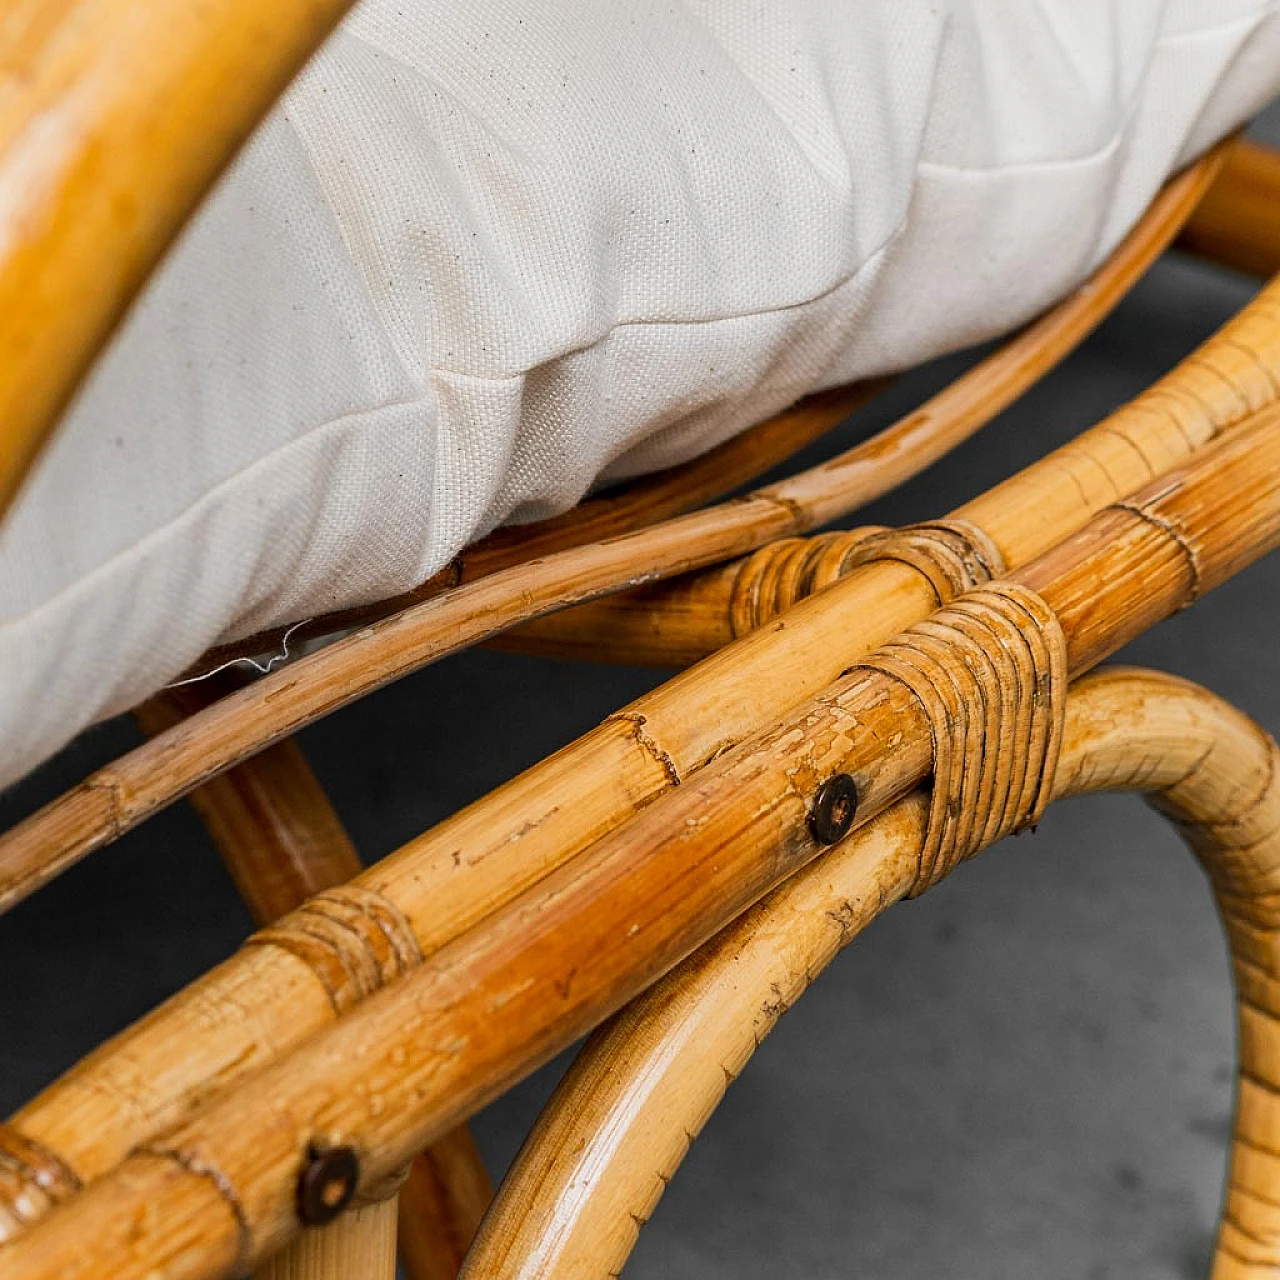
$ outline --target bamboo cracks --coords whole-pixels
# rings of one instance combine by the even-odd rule
[[[363,870],[357,852],[296,741],[286,739],[192,793],[192,803],[211,836],[256,925],[263,928],[316,894],[347,882]],[[390,1249],[390,1276],[394,1274],[396,1234],[408,1280],[453,1280],[493,1191],[470,1132],[464,1126],[447,1134],[414,1159],[399,1191],[400,1211],[374,1203],[342,1218],[322,1233],[310,1233],[267,1262],[259,1280],[286,1280],[294,1275],[309,1280],[346,1280],[352,1256]],[[144,732],[159,733],[237,685],[237,678],[226,673],[209,681],[184,686],[160,695],[137,710],[136,717]],[[371,1264],[362,1271],[373,1280]]]
[[[870,563],[604,722],[584,738],[413,842],[353,882],[358,901],[322,904],[315,910],[360,913],[359,902],[386,902],[406,971],[420,971],[420,963],[593,846],[684,784],[700,796],[707,763],[825,689],[872,647],[887,642],[938,606],[941,579],[900,558]],[[1122,499],[1179,458],[1197,459],[1198,490],[1235,515],[1242,554],[1260,551],[1269,471],[1261,464],[1275,411],[1259,410],[1273,392],[1271,369],[1280,367],[1280,341],[1268,294],[1152,393],[970,506],[971,530],[991,532],[989,552],[1015,569],[1116,499]],[[83,1063],[14,1117],[16,1133],[56,1154],[81,1181],[92,1181],[153,1135],[179,1123],[215,1091],[225,1089],[328,1025],[335,1015],[334,983],[310,964],[301,947],[257,944],[247,948]],[[1220,550],[1195,547],[1194,575],[1180,524],[1190,491],[1168,470],[1146,511],[1121,507],[1103,516],[1109,540],[1146,559],[1125,560],[1129,574],[1109,597],[1087,576],[1077,583],[1077,644],[1087,646],[1090,602],[1109,598],[1118,618],[1147,619],[1232,569],[1213,557],[1234,554],[1215,525],[1204,536]],[[892,693],[885,709],[887,731],[899,733],[898,711],[914,724],[913,749],[898,752],[898,764],[919,774],[929,763],[928,731],[906,693]],[[350,962],[372,982],[395,957],[376,949]],[[1194,449],[1221,433],[1214,462]],[[1228,490],[1211,481],[1215,466],[1224,466]],[[132,1098],[127,1113],[108,1101],[124,1093]],[[958,578],[944,590],[960,591],[977,582]],[[389,936],[361,924],[360,937]],[[1258,493],[1261,506],[1243,503],[1249,493]]]
[[[536,1280],[583,1280],[620,1272],[639,1233],[697,1134],[762,1040],[836,954],[911,886],[925,835],[928,800],[915,792],[778,888],[595,1033],[552,1098],[507,1179],[470,1256],[464,1276]],[[1280,870],[1280,775],[1274,769],[1277,747],[1249,719],[1193,684],[1159,674],[1113,667],[1082,678],[1071,690],[1054,798],[1102,789],[1143,791],[1181,827],[1207,870],[1227,928],[1240,994],[1241,1054],[1239,1106],[1214,1276],[1220,1280],[1269,1275],[1280,1260],[1280,1209],[1273,1198],[1280,1174],[1267,1150],[1275,1148],[1270,1094],[1280,1056],[1271,985],[1280,975],[1280,951],[1272,901]]]

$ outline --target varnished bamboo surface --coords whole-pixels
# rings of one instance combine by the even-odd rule
[[[1280,152],[1243,138],[1229,151],[1224,166],[1180,235],[1179,245],[1190,252],[1255,275],[1269,277],[1280,271]]]
[[[7,508],[41,444],[120,317],[201,197],[306,59],[351,5],[347,0],[64,0],[12,0],[0,25],[0,56],[7,86],[0,109],[0,481],[0,515]]]
[[[351,880],[364,869],[354,846],[297,742],[288,738],[194,791],[191,798],[256,925],[268,925],[317,893]],[[399,1236],[407,1280],[453,1280],[492,1195],[492,1187],[479,1152],[465,1125],[442,1136],[414,1160],[400,1195]],[[365,1251],[377,1252],[390,1231],[393,1275],[397,1217],[374,1206],[321,1231],[305,1232],[262,1268],[262,1280],[346,1280],[349,1265]],[[226,671],[208,680],[166,691],[140,707],[134,715],[145,732],[154,735],[178,723],[242,684],[240,677]],[[381,1274],[370,1260],[369,1276]]]
[[[468,1127],[464,1123],[447,1131],[413,1162],[402,1196],[397,1240],[402,1263],[412,1280],[455,1280],[492,1198],[493,1190],[481,1156]]]
[[[596,1032],[571,1068],[526,1142],[467,1262],[467,1280],[595,1280],[621,1272],[638,1235],[704,1124],[763,1039],[835,955],[911,885],[929,808],[916,792],[786,882]],[[1280,936],[1271,900],[1280,881],[1280,781],[1275,744],[1249,719],[1193,684],[1154,673],[1114,667],[1084,678],[1072,689],[1054,797],[1106,789],[1146,791],[1187,831],[1219,894],[1241,993],[1240,1101],[1215,1278],[1260,1277],[1280,1262],[1280,1166],[1259,1156],[1259,1146],[1276,1147],[1269,1089],[1280,1087],[1280,1024],[1250,1003],[1250,993],[1280,980]],[[1241,828],[1266,834],[1240,872]],[[1240,917],[1264,917],[1264,933],[1240,927]]]
[[[358,879],[360,890],[390,904],[404,948],[426,957],[629,819],[684,782],[701,784],[701,768],[799,700],[817,694],[863,653],[924,616],[938,601],[929,582],[903,563],[872,564],[709,660],[611,718],[583,739],[427,834]],[[305,1039],[332,1020],[335,998],[354,1003],[362,994],[329,978],[291,944],[251,947],[95,1054],[15,1116],[18,1131],[56,1153],[88,1182],[150,1136],[180,1121],[208,1096],[214,1082],[224,1087]],[[1269,401],[1280,340],[1262,299],[1218,347],[1207,347],[1190,360],[1191,381],[1184,393],[1168,387],[1133,412],[1113,418],[995,491],[972,513],[992,526],[1008,564],[1019,565],[1108,503],[1126,497],[1156,471],[1236,423],[1246,408]],[[103,1102],[131,1090],[128,1112]]]
[[[933,746],[918,703],[877,672],[857,670],[724,755],[521,896],[253,1078],[251,1085],[219,1095],[175,1130],[149,1142],[0,1253],[0,1263],[14,1280],[86,1275],[76,1240],[95,1239],[97,1260],[125,1279],[159,1268],[174,1279],[230,1274],[273,1250],[294,1231],[293,1190],[300,1161],[316,1142],[346,1144],[359,1153],[362,1182],[384,1178],[416,1149],[625,1003],[818,852],[806,820],[817,784],[839,771],[857,782],[859,821],[868,822],[922,782],[930,767]],[[1183,606],[1280,542],[1280,435],[1277,412],[1264,411],[1195,458],[1097,516],[1086,528],[1013,576],[1047,601],[1061,625],[1071,670],[1081,672],[1170,612]],[[143,1205],[167,1203],[166,1215],[138,1216]]]
[[[267,925],[321,890],[342,884],[358,875],[364,868],[347,832],[296,741],[286,739],[192,792],[189,797],[257,926]],[[135,717],[144,732],[152,738],[184,722],[221,697],[244,687],[244,679],[225,671],[207,681],[166,690],[135,710]]]
[[[525,620],[612,590],[724,560],[821,523],[905,478],[979,428],[1078,343],[1122,295],[1179,226],[1220,163],[1216,153],[1174,180],[1106,266],[1081,290],[901,422],[862,446],[751,497],[682,517],[624,536],[551,555],[503,570],[387,618],[228,697],[91,776],[82,785],[0,837],[0,909],[11,906],[56,874],[183,794],[284,736],[411,671]],[[1242,397],[1219,386],[1210,389],[1205,417],[1241,415]],[[1184,428],[1165,411],[1163,426],[1181,436]],[[916,618],[932,605],[927,599],[913,607]],[[1042,546],[1067,530],[1060,525]]]

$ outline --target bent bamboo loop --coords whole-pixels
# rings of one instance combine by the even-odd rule
[[[807,825],[809,801],[822,779],[846,771],[857,782],[859,813],[868,821],[910,792],[928,773],[932,745],[918,702],[874,674],[856,673],[707,766],[689,786],[676,789],[520,897],[239,1088],[216,1096],[179,1128],[156,1138],[0,1252],[12,1280],[85,1275],[77,1240],[98,1240],[95,1261],[125,1280],[162,1268],[172,1280],[230,1274],[278,1247],[296,1229],[292,1192],[300,1158],[317,1145],[346,1144],[359,1152],[361,1183],[380,1180],[415,1150],[632,998],[763,895],[816,856]],[[1280,411],[1260,414],[1180,469],[1097,516],[1086,528],[1013,577],[1048,603],[1062,627],[1072,672],[1085,671],[1115,648],[1280,543]],[[1257,843],[1248,839],[1233,857],[1226,889],[1237,893]],[[142,1212],[153,1202],[168,1205],[164,1216]]]
[[[595,1280],[621,1272],[639,1233],[704,1124],[763,1039],[839,951],[912,886],[928,819],[928,800],[916,792],[791,878],[623,1010],[589,1039],[524,1145],[468,1257],[464,1279],[501,1275],[509,1280]],[[1215,888],[1237,973],[1241,1024],[1240,1099],[1216,1265],[1215,1280],[1259,1278],[1280,1264],[1280,1158],[1260,1149],[1275,1149],[1275,1109],[1266,1092],[1280,1084],[1280,1026],[1267,985],[1280,983],[1280,923],[1270,902],[1280,881],[1280,775],[1275,744],[1248,718],[1197,686],[1157,673],[1112,667],[1085,677],[1072,686],[1053,798],[1102,790],[1146,792],[1187,833]],[[1259,910],[1267,917],[1263,932],[1244,923]],[[1237,870],[1242,846],[1250,850],[1243,875]],[[1256,1007],[1257,992],[1266,992],[1266,1013]]]
[[[883,435],[839,457],[752,496],[602,542],[567,550],[500,571],[383,620],[234,694],[95,773],[76,788],[0,838],[0,910],[12,906],[54,876],[201,783],[303,726],[421,667],[529,619],[625,586],[684,572],[745,553],[774,538],[810,529],[907,477],[979,428],[1075,346],[1127,290],[1180,225],[1221,162],[1221,147],[1168,184],[1143,221],[1098,273],[1071,297]],[[1240,401],[1233,395],[1225,415],[1240,414]],[[1208,403],[1222,402],[1220,385]]]

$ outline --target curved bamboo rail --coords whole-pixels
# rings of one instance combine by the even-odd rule
[[[835,459],[750,496],[613,539],[557,553],[503,570],[394,615],[256,682],[100,770],[71,792],[0,837],[0,911],[11,906],[57,874],[180,796],[281,738],[410,672],[526,620],[613,590],[729,559],[784,536],[818,526],[915,472],[982,426],[1076,345],[1113,306],[1182,222],[1220,162],[1221,148],[1169,184],[1141,224],[1097,274],[1070,298],[892,428]],[[1259,402],[1251,389],[1258,369],[1243,370],[1247,394],[1206,381],[1205,430],[1179,422],[1180,407],[1163,410],[1164,426],[1186,447]],[[1254,342],[1265,364],[1274,334],[1244,324],[1238,340]],[[1038,550],[1092,514],[1081,504],[1068,525],[1058,525]],[[772,705],[761,711],[752,706],[747,728],[781,709]],[[1224,356],[1224,371],[1233,373],[1241,358]],[[935,603],[928,597],[915,607],[918,618]],[[1176,443],[1165,451],[1180,457]]]
[[[868,565],[764,628],[617,714],[580,740],[359,876],[352,888],[392,905],[411,968],[644,810],[648,815],[683,782],[701,786],[701,769],[796,701],[817,694],[859,656],[925,615],[939,602],[930,581],[906,564],[889,561]],[[287,947],[256,945],[246,949],[99,1051],[17,1113],[8,1132],[19,1142],[37,1144],[68,1170],[68,1179],[45,1178],[54,1188],[96,1178],[153,1135],[182,1121],[210,1097],[321,1030],[336,1017],[336,1003],[324,972]],[[1238,423],[1245,408],[1269,403],[1280,358],[1274,295],[1264,296],[1167,380],[1129,407],[992,492],[978,509],[1009,565],[1021,564],[1103,507],[1130,494],[1154,473],[1223,432],[1222,445],[1249,431]],[[48,1208],[31,1178],[7,1193]],[[1179,556],[1153,559],[1154,572],[1184,564]],[[364,997],[343,987],[343,1008]]]
[[[1280,153],[1246,138],[1237,142],[1228,153],[1225,164],[1206,195],[1181,232],[1177,246],[1206,259],[1266,278],[1280,270]]]
[[[462,1275],[513,1280],[598,1280],[620,1274],[635,1241],[697,1134],[766,1035],[842,948],[910,888],[923,839],[928,803],[916,792],[785,883],[622,1011],[589,1039],[530,1135],[478,1236]],[[1214,1277],[1235,1280],[1273,1274],[1280,1261],[1280,1157],[1274,1155],[1275,1091],[1280,1088],[1280,1008],[1272,991],[1280,988],[1280,918],[1274,904],[1280,877],[1280,749],[1250,719],[1195,685],[1155,673],[1113,667],[1084,678],[1072,688],[1053,798],[1101,790],[1145,791],[1188,834],[1215,887],[1237,975],[1241,1032],[1240,1100]]]
[[[348,834],[296,741],[288,738],[194,791],[190,798],[258,928],[267,926],[317,893],[352,880],[364,869]],[[306,1233],[265,1265],[261,1280],[286,1280],[295,1275],[314,1280],[348,1280],[350,1258],[381,1251],[390,1233],[393,1275],[396,1237],[408,1280],[453,1280],[492,1196],[492,1186],[475,1143],[465,1125],[444,1135],[414,1159],[399,1195],[399,1215],[386,1206],[370,1206],[316,1233]],[[134,716],[145,733],[155,736],[243,683],[229,672],[212,679],[166,691],[137,709]],[[373,1267],[361,1271],[373,1280]]]
[[[930,723],[904,687],[864,666],[791,711],[784,720],[714,760],[687,786],[676,788],[531,889],[244,1083],[190,1109],[185,1124],[148,1142],[1,1251],[0,1261],[11,1280],[77,1280],[95,1266],[126,1280],[160,1270],[173,1280],[231,1275],[273,1251],[295,1232],[294,1183],[316,1145],[342,1144],[359,1163],[359,1185],[377,1184],[417,1150],[640,992],[819,852],[808,826],[811,799],[822,780],[843,772],[856,783],[859,823],[868,822],[918,786],[928,774],[933,751]],[[1280,411],[1262,413],[1176,470],[1110,508],[1011,579],[1039,596],[1060,625],[1069,671],[1079,673],[1280,543]],[[290,917],[293,939],[318,916]],[[392,899],[381,897],[379,920],[391,921]],[[137,1106],[137,1082],[117,1099]],[[92,1261],[78,1244],[97,1241]]]
[[[949,515],[984,529],[1000,548],[1007,564],[1018,565],[1044,548],[1034,533],[1038,525],[1061,536],[1080,510],[1097,510],[1097,502],[1155,475],[1251,410],[1275,401],[1280,392],[1280,282],[1270,283],[1231,321],[1174,370],[1095,428]],[[502,647],[561,658],[668,666],[692,664],[772,620],[812,592],[827,586],[842,574],[841,553],[857,543],[855,533],[827,535],[825,557],[811,540],[781,539],[744,558],[694,574],[587,602],[564,612],[524,623],[495,642]]]
[[[0,515],[6,509],[32,461],[92,360],[199,200],[304,62],[349,8],[353,0],[203,0],[23,0],[8,11],[0,31],[0,56],[9,86],[0,109],[0,471]]]
[[[617,491],[589,498],[558,516],[525,525],[502,526],[461,552],[448,566],[412,590],[386,600],[279,626],[209,650],[191,667],[185,678],[198,678],[225,665],[283,649],[286,635],[292,645],[371,623],[496,572],[595,541],[613,538],[685,513],[732,491],[778,464],[839,425],[878,393],[889,380],[871,380],[808,396],[786,410],[759,423],[688,463],[631,481]]]

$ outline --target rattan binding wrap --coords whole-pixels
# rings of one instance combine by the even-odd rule
[[[8,1124],[0,1124],[0,1240],[28,1226],[81,1188],[81,1181],[71,1169],[54,1153]]]
[[[362,884],[352,883],[320,892],[289,914],[251,937],[246,945],[281,947],[305,962],[322,984],[337,1014],[342,1012],[423,962],[423,956],[412,928],[394,902]]]
[[[862,660],[855,669],[874,670],[908,687],[927,717],[933,744],[933,773],[929,819],[915,883],[908,896],[918,896],[987,845],[1037,822],[1047,804],[1061,744],[1068,674],[1066,641],[1054,613],[1036,593],[1016,583],[1000,581],[968,593]]]
[[[982,530],[970,522],[954,519],[921,523],[895,529],[873,526],[803,538],[780,539],[744,559],[732,585],[729,609],[734,638],[749,634],[807,597],[829,586],[861,565],[883,560],[899,561],[919,571],[932,587],[938,605],[945,604],[960,594],[1005,572],[1005,565],[997,546]]]

